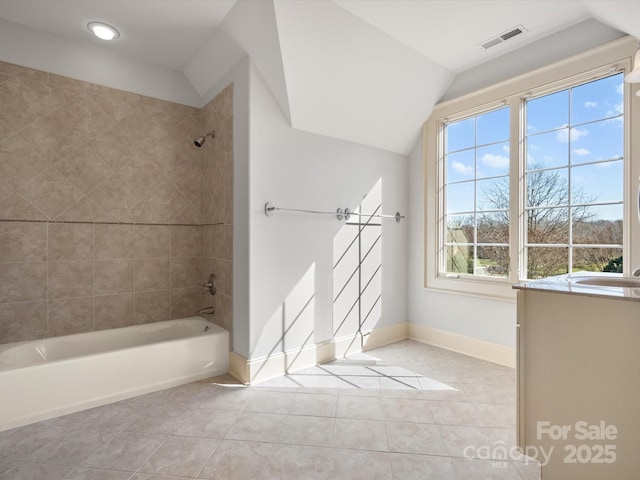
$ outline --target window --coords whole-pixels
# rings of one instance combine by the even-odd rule
[[[525,244],[526,268],[524,277],[534,279],[577,271],[622,271],[623,223],[623,153],[624,149],[623,112],[623,75],[619,73],[556,92],[527,100],[524,107],[526,121],[525,146],[526,155],[525,184],[526,237]]]
[[[426,187],[426,287],[513,298],[511,285],[520,281],[579,271],[623,271],[623,264],[630,271],[634,254],[640,260],[640,249],[630,239],[637,227],[631,224],[631,196],[640,168],[631,163],[630,158],[639,145],[631,139],[628,130],[632,114],[629,85],[622,81],[636,49],[632,42],[622,41],[598,49],[592,59],[585,55],[522,76],[497,86],[438,105],[424,129]],[[601,60],[608,55],[610,64]]]
[[[446,237],[444,241],[444,272],[451,275],[460,274],[506,277],[509,266],[509,107],[498,109],[446,124],[444,128],[444,185]]]

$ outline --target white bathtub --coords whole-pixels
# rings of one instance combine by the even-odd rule
[[[66,414],[228,372],[229,336],[227,331],[199,317],[183,319],[32,341],[0,345],[0,431]]]

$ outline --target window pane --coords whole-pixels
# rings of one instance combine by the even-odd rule
[[[526,215],[527,225],[527,243],[532,244],[569,244],[569,212],[568,208],[542,208],[536,209],[528,210]]]
[[[623,158],[623,126],[622,117],[619,117],[611,120],[606,120],[572,128],[571,131],[571,164],[582,163],[593,161]]]
[[[475,160],[474,155],[475,153],[473,149],[468,149],[456,153],[445,155],[446,163],[445,178],[447,183],[469,180],[474,178]]]
[[[567,205],[569,200],[568,169],[555,169],[549,170],[531,172],[526,174],[526,182],[527,186],[526,199],[526,206],[531,207],[554,206]]]
[[[474,146],[475,142],[475,118],[471,118],[447,124],[445,134],[445,153],[456,151]]]
[[[476,261],[476,275],[506,277],[508,273],[509,259],[509,254],[508,247],[485,247],[479,246]]]
[[[447,213],[466,212],[470,212],[474,210],[474,186],[475,182],[465,182],[446,186],[446,199]]]
[[[623,161],[618,161],[600,163],[571,168],[571,200],[572,204],[584,203],[607,202],[623,201]]]
[[[568,128],[556,131],[527,137],[526,144],[527,165],[526,166],[527,170],[536,170],[546,168],[559,167],[568,165],[569,152],[568,137]]]
[[[532,134],[561,128],[569,124],[569,91],[565,90],[559,92],[527,101],[526,122],[527,120],[527,134]]]
[[[578,124],[600,119],[608,118],[623,113],[623,74],[618,74],[609,77],[578,86],[572,89],[572,95],[571,120],[572,124]]]
[[[492,210],[507,209],[509,206],[509,177],[500,177],[485,180],[477,181],[477,210]]]
[[[506,142],[478,148],[476,153],[477,157],[477,178],[488,177],[493,177],[509,174],[509,144]]]
[[[532,279],[544,278],[549,276],[565,274],[568,273],[568,248],[531,247],[527,249],[527,278]]]
[[[477,239],[478,243],[503,243],[505,244],[509,242],[509,215],[507,211],[502,212],[477,214]]]
[[[474,263],[473,256],[473,245],[453,245],[446,247],[446,272],[450,273],[473,274]]]
[[[491,111],[476,117],[476,126],[477,130],[476,137],[476,145],[485,145],[491,143],[501,142],[509,139],[509,108],[507,107]]]
[[[446,227],[447,231],[446,242],[451,243],[473,243],[474,239],[474,215],[447,215],[446,220]]]
[[[623,204],[617,205],[595,206],[578,207],[572,210],[572,224],[573,222],[572,241],[573,244],[594,244],[613,245],[617,244],[622,245],[623,241]]]
[[[618,272],[622,273],[622,249],[594,248],[573,248],[573,272],[580,271],[603,272],[603,271]]]

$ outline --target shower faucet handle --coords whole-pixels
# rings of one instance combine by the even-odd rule
[[[203,293],[207,293],[207,292],[212,295],[215,295],[217,290],[216,283],[216,277],[213,273],[209,277],[208,282],[200,286],[202,290]]]

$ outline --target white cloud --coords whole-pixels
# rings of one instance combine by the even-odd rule
[[[472,166],[468,166],[456,161],[452,161],[452,168],[457,172],[463,175],[470,176],[474,175],[473,174],[473,168]]]
[[[509,165],[509,158],[505,156],[486,153],[481,158],[481,162],[485,165],[494,168],[507,168]]]
[[[580,138],[588,135],[589,131],[585,129],[571,128],[571,138],[574,143],[576,141]],[[567,143],[569,139],[569,130],[565,128],[560,130],[556,133],[556,141],[563,143]]]
[[[625,83],[621,82],[616,86],[616,93],[620,95],[622,95],[624,91],[624,84]]]
[[[577,148],[579,149],[574,149],[573,152],[575,155],[582,156],[590,155],[591,153],[590,151],[584,148]]]
[[[510,149],[509,145],[503,145],[502,148],[503,152],[508,155],[510,153]]]
[[[591,101],[587,101],[584,103],[584,107],[586,108],[597,107],[599,103]]]

